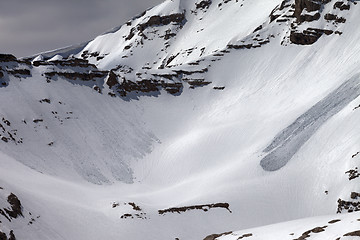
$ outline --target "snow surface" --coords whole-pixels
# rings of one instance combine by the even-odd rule
[[[350,231],[359,230],[359,213],[335,215],[339,198],[348,200],[350,192],[359,191],[359,179],[349,181],[345,172],[359,165],[359,156],[351,158],[360,148],[360,109],[353,110],[360,104],[359,76],[360,36],[358,29],[360,7],[353,4],[346,17],[348,22],[341,26],[342,35],[323,36],[312,46],[280,45],[289,28],[286,24],[270,25],[263,33],[280,33],[270,43],[254,49],[233,50],[218,61],[210,62],[211,66],[204,76],[210,85],[193,89],[185,87],[179,97],[163,92],[157,96],[143,96],[136,100],[125,101],[118,97],[112,98],[91,88],[97,82],[68,81],[60,78],[49,83],[42,75],[47,68],[42,66],[32,69],[32,76],[25,79],[10,76],[9,86],[0,89],[0,115],[11,122],[8,131],[17,129],[17,137],[24,139],[22,144],[0,143],[0,186],[6,191],[15,193],[23,204],[23,210],[40,217],[29,226],[25,218],[0,225],[0,230],[7,232],[13,229],[18,239],[187,239],[202,239],[211,234],[252,228],[221,237],[220,239],[236,239],[246,233],[253,233],[252,239],[293,239],[315,227],[330,225],[323,233],[311,235],[311,239],[335,239]],[[100,53],[102,60],[88,59],[102,69],[109,70],[121,64],[138,69],[149,63],[152,72],[161,72],[157,68],[172,55],[179,54],[170,64],[176,68],[183,64],[212,57],[228,45],[241,42],[258,26],[268,21],[269,12],[282,1],[238,0],[224,4],[221,12],[217,6],[221,1],[215,0],[206,11],[200,10],[194,16],[195,0],[168,0],[121,27],[96,38],[71,54],[79,57],[86,51]],[[129,41],[124,40],[134,26],[146,22],[154,15],[162,16],[185,12],[187,22],[182,28],[174,24],[157,29],[161,36],[169,27],[177,36],[169,40],[169,47],[148,28],[146,33],[151,40],[140,45],[140,36],[136,35]],[[163,215],[157,214],[160,209],[215,203],[228,202],[232,213],[224,209],[197,210]],[[133,202],[140,206],[147,219],[120,218],[125,214],[139,214],[127,203]],[[44,57],[55,60],[68,57],[66,52],[57,51]],[[123,48],[130,44],[134,45],[132,55]],[[341,219],[340,223],[326,224],[332,219]],[[225,86],[223,92],[212,88]],[[284,223],[258,228],[262,225]],[[50,103],[40,101],[49,98]],[[120,204],[113,209],[114,202]]]

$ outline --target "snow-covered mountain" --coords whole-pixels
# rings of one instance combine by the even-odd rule
[[[360,6],[356,0],[168,0],[89,42],[20,59],[4,54],[0,57],[0,239],[178,239],[184,240],[199,239],[355,239],[360,236],[360,174],[358,170],[360,158],[360,75],[359,68],[360,50],[358,24],[360,20]]]

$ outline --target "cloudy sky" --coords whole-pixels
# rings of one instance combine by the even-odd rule
[[[43,51],[50,50],[86,41],[114,27],[121,25],[129,19],[149,8],[155,6],[165,0],[0,0],[0,53],[11,53],[18,57],[22,57],[32,55]]]

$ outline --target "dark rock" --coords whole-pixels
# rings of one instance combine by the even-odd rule
[[[301,32],[299,32],[291,31],[290,36],[290,41],[295,44],[300,45],[310,45],[316,42],[321,36],[317,35],[308,35]]]
[[[133,218],[132,214],[124,214],[119,218],[124,219],[129,218]]]
[[[295,6],[294,15],[297,19],[297,22],[301,23],[302,22],[307,21],[306,18],[302,17],[301,15],[304,9],[305,9],[309,12],[318,11],[320,11],[322,6],[332,1],[330,0],[295,0]],[[309,18],[312,19],[314,18]]]
[[[96,85],[92,88],[99,93],[103,93],[102,92],[99,86]]]
[[[92,80],[96,78],[103,78],[109,73],[106,71],[93,71],[84,73],[78,72],[49,72],[45,73],[45,76],[49,78],[51,78],[55,76],[63,77],[70,80],[74,80],[79,79],[83,81],[88,81]]]
[[[35,61],[31,64],[36,67],[41,66],[51,65],[52,64],[44,61]]]
[[[0,240],[7,240],[7,235],[4,233],[0,231]]]
[[[306,9],[308,12],[317,11],[321,9],[321,2],[309,0],[295,0],[295,9],[294,14],[295,16],[298,20],[298,22],[302,22],[301,21],[300,17],[303,10]]]
[[[271,12],[269,16],[270,19],[270,23],[277,19],[277,18],[281,16],[280,14],[274,14],[278,12],[279,8],[279,6],[276,6]]]
[[[339,219],[334,219],[336,220],[332,220],[327,223],[332,224],[342,221]]]
[[[138,211],[142,211],[142,209],[134,203],[132,202],[127,203],[134,208],[133,209],[133,210]]]
[[[298,238],[294,239],[295,240],[306,240],[304,239],[309,238],[311,233],[319,233],[325,231],[325,228],[327,228],[327,226],[322,226],[324,227],[317,227],[310,230],[306,231]]]
[[[345,23],[346,21],[346,19],[342,17],[340,17],[336,19],[335,22],[340,23]]]
[[[329,21],[333,20],[336,20],[337,19],[337,15],[328,13],[329,14],[325,14],[324,19],[327,20],[331,20]]]
[[[46,98],[42,99],[38,102],[42,103],[44,102],[50,104],[51,104],[51,100]]]
[[[0,78],[3,78],[4,76],[4,74],[1,70],[0,72]]]
[[[124,47],[124,50],[129,50],[131,47],[131,45],[128,45]]]
[[[315,233],[319,233],[325,231],[325,228],[328,226],[323,226],[325,227],[317,227],[311,230],[311,232]]]
[[[52,61],[55,65],[59,65],[65,67],[78,67],[87,68],[91,67],[96,69],[96,66],[92,64],[90,64],[87,60],[76,58],[71,58],[73,59],[63,60]]]
[[[87,61],[86,59],[90,57],[91,57],[95,58],[99,56],[100,54],[99,52],[95,52],[89,53],[89,51],[88,50],[84,51],[81,55],[81,58],[84,58],[80,60],[84,60]],[[71,60],[70,58],[69,60]],[[66,61],[68,61],[67,59]]]
[[[316,14],[312,15],[307,14],[303,15],[300,15],[298,19],[298,21],[303,22],[308,22],[315,21],[321,18],[319,17],[321,16],[320,13],[317,12]]]
[[[182,83],[166,83],[162,82],[161,85],[165,90],[166,91],[171,94],[175,95],[181,93],[183,87]]]
[[[212,83],[204,80],[206,79],[182,79],[185,81],[190,85],[190,88],[201,87],[211,84]]]
[[[253,44],[249,44],[237,45],[231,45],[231,44],[227,46],[229,49],[251,49],[253,46]]]
[[[212,234],[204,238],[203,240],[215,240],[215,239],[220,237],[223,236],[231,234],[233,232],[224,232],[226,233],[216,234]]]
[[[175,212],[180,214],[181,212],[185,212],[191,210],[202,210],[206,212],[207,211],[210,209],[215,208],[224,208],[228,210],[231,214],[231,210],[229,208],[229,204],[227,203],[215,203],[217,204],[212,204],[198,205],[181,207],[175,208],[171,208],[162,210],[158,210],[158,212],[161,216],[162,215],[166,213],[175,213]]]
[[[106,83],[109,87],[110,88],[111,88],[117,84],[118,84],[118,82],[116,74],[112,71],[110,71],[108,75],[108,77],[106,81]]]
[[[36,123],[43,122],[43,119],[34,119],[33,122]]]
[[[354,192],[352,192],[350,197],[352,198],[350,199],[358,199],[356,198],[360,197],[360,193]]]
[[[205,9],[209,8],[210,4],[211,6],[212,0],[204,0],[199,3],[195,3],[196,7],[196,9]]]
[[[30,68],[32,66],[31,59],[20,59],[22,60],[18,59],[17,61],[18,63],[28,65]]]
[[[288,3],[291,1],[289,0],[283,0],[279,8],[280,11],[286,8],[287,7],[288,7],[292,4]]]
[[[276,22],[287,22],[289,20],[285,18],[282,19],[277,19]]]
[[[353,212],[360,211],[360,202],[347,201],[340,199],[338,199],[338,206],[337,213],[342,213],[343,211],[348,212]]]
[[[7,126],[11,126],[11,125],[10,121],[5,119],[6,118],[2,118],[3,123],[7,125]]]
[[[281,16],[280,14],[275,14],[271,13],[270,16],[270,24],[272,22]]]
[[[13,230],[11,230],[9,236],[9,240],[16,240],[16,238],[14,234]]]
[[[253,32],[254,33],[261,30],[263,27],[262,25],[258,26]]]
[[[121,96],[127,96],[129,92],[142,92],[144,93],[157,92],[162,88],[169,93],[175,95],[180,94],[184,85],[180,82],[172,82],[164,81],[163,78],[164,78],[175,81],[176,79],[180,78],[179,74],[175,73],[173,74],[151,74],[157,79],[145,79],[138,81],[134,82],[126,80],[125,80],[120,84],[118,86],[116,90],[120,95]]]
[[[225,89],[224,85],[223,87],[213,87],[214,90],[224,90]]]
[[[166,66],[168,66],[179,54],[179,53],[175,55],[171,55],[166,62]]]
[[[131,40],[135,35],[135,30],[137,29],[133,28],[130,30],[130,31],[129,35],[124,39],[127,40]]]
[[[11,218],[10,220],[9,216],[7,216],[4,210],[0,209],[0,215],[4,216],[9,222],[11,222]]]
[[[0,62],[16,62],[17,60],[18,59],[14,56],[10,54],[0,54]]]
[[[7,134],[9,135],[10,139],[14,141],[15,143],[16,141],[16,140],[10,132],[8,130]]]
[[[291,31],[290,36],[290,41],[295,44],[302,45],[310,45],[314,43],[324,34],[329,35],[333,33],[333,31],[332,30],[320,29],[313,28],[309,28],[301,32],[299,32]]]
[[[346,21],[346,19],[342,17],[338,17],[337,15],[328,13],[328,15],[327,13],[324,17],[325,20],[334,21],[338,23],[345,23]]]
[[[333,31],[331,30],[325,29],[309,28],[303,32],[308,31],[310,31],[322,34],[329,35],[333,34]]]
[[[156,83],[150,80],[143,80],[135,82],[133,82],[129,80],[125,80],[118,86],[117,90],[120,95],[121,96],[126,97],[128,92],[133,92],[133,91],[146,93],[150,92],[154,92],[159,91],[159,90]]]
[[[360,237],[360,230],[356,230],[358,231],[350,232],[343,235],[345,236],[353,236]]]
[[[254,235],[251,233],[247,233],[249,234],[243,234],[242,236],[238,237],[238,239],[237,240],[243,239],[244,238],[251,237]]]
[[[22,211],[22,206],[20,201],[15,194],[11,193],[8,197],[7,200],[11,207],[11,209],[4,209],[7,214],[12,218],[17,218],[19,216],[23,216]]]
[[[33,62],[33,66],[37,67],[40,66],[47,66],[52,65],[62,67],[73,67],[88,68],[97,69],[95,65],[94,64],[90,64],[86,59],[74,58],[70,58],[72,59],[59,60],[47,62],[45,61],[35,61]],[[84,53],[81,55],[84,56]]]
[[[147,22],[139,25],[138,28],[139,31],[142,32],[147,28],[149,27],[158,26],[167,25],[171,23],[176,23],[182,25],[184,24],[186,20],[185,17],[185,13],[176,13],[174,14],[173,14],[165,16],[160,16],[156,15],[151,17],[150,18]]]
[[[179,75],[183,74],[184,75],[192,75],[198,73],[204,73],[208,72],[208,68],[204,68],[202,69],[193,71],[179,70],[175,70],[175,72]]]
[[[120,204],[115,202],[112,204],[112,208],[116,208],[116,207],[120,206]]]
[[[87,50],[85,51],[83,51],[83,53],[81,55],[82,58],[84,59],[88,58],[88,55],[89,51]]]
[[[333,8],[335,9],[337,8],[341,10],[341,11],[345,10],[349,10],[350,9],[350,5],[348,5],[341,1],[339,1],[335,3]]]
[[[14,75],[19,74],[17,75],[22,75],[31,76],[31,73],[29,69],[14,69],[10,70],[7,70],[8,74]]]
[[[360,177],[360,173],[359,173],[357,168],[353,169],[348,170],[350,171],[344,172],[349,175],[349,180],[352,180],[357,178]]]
[[[92,68],[96,69],[96,67],[94,64],[90,64],[87,60],[83,59],[75,58],[70,58],[72,59],[62,60],[50,61],[55,65],[65,67],[75,67],[88,68]],[[89,55],[91,56],[96,56],[100,53],[97,53],[94,55],[94,53],[93,53]]]
[[[354,158],[360,154],[360,152],[358,152],[354,154],[353,153],[352,158]],[[356,109],[355,107],[354,111]]]
[[[163,36],[165,40],[169,40],[171,38],[176,36],[176,33],[172,33],[170,29],[168,29],[165,33],[165,35]]]
[[[90,54],[90,57],[97,57],[101,54],[98,52],[94,52]]]

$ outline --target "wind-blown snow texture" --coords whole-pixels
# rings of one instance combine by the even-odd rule
[[[312,107],[297,119],[273,139],[272,143],[263,151],[270,153],[261,160],[261,165],[265,170],[272,171],[278,170],[285,165],[324,123],[340,111],[360,95],[360,80],[359,76],[354,76],[353,78],[343,83],[340,87],[336,89]]]
[[[259,0],[168,0],[88,42],[22,59],[0,54],[0,238],[33,239],[195,239],[344,239],[351,239],[359,230],[360,191],[359,187],[360,115],[359,59],[360,51],[358,26],[360,13],[359,1]]]

